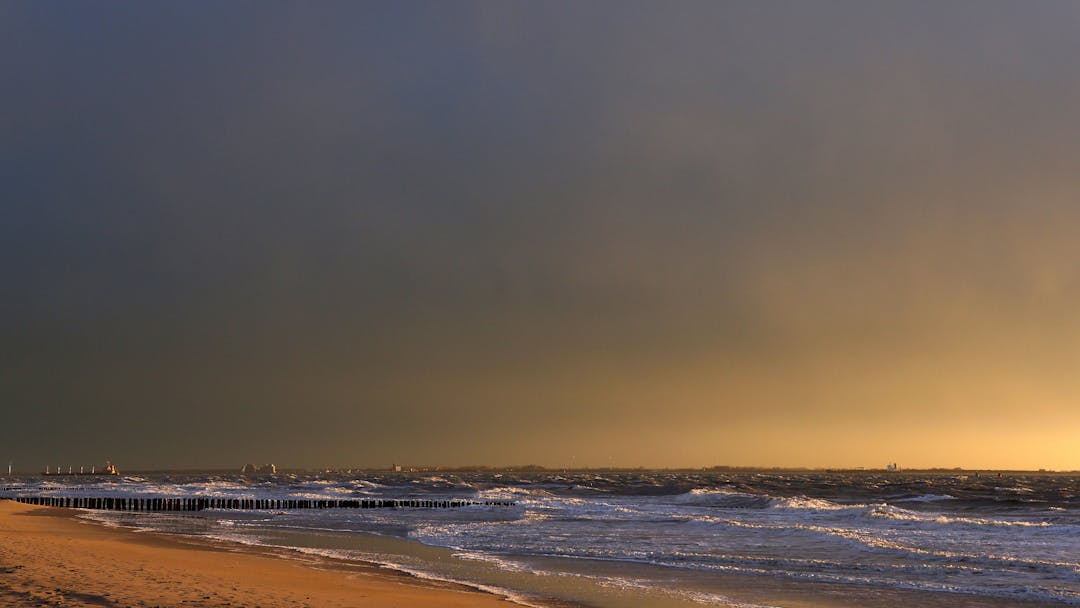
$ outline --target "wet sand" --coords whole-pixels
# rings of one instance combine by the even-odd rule
[[[516,605],[495,596],[459,586],[426,581],[377,567],[317,560],[284,559],[272,550],[236,549],[224,544],[184,542],[170,537],[84,523],[74,519],[72,510],[22,505],[0,499],[0,606],[96,606],[309,607],[508,607]]]

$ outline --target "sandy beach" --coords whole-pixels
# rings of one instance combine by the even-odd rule
[[[224,545],[184,542],[177,539],[84,523],[74,519],[70,510],[22,505],[0,500],[0,604],[7,606],[219,606],[404,607],[430,607],[434,608],[508,606],[513,603],[471,589],[426,581],[374,567],[285,559],[269,551],[247,550],[239,551]]]

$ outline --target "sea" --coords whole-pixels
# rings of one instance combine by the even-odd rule
[[[1080,476],[1046,474],[724,471],[471,472],[308,472],[256,477],[216,473],[166,473],[119,477],[0,477],[0,496],[224,497],[239,498],[399,498],[511,500],[514,506],[472,506],[450,509],[209,510],[191,513],[140,513],[85,510],[78,515],[89,522],[175,535],[188,540],[206,539],[240,550],[253,546],[273,549],[302,560],[375,565],[432,580],[458,583],[495,593],[525,606],[666,607],[714,605],[753,608],[816,605],[857,606],[1080,606]]]

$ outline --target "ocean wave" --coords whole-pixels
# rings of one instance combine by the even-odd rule
[[[838,511],[867,508],[866,504],[843,504],[820,498],[816,498],[800,495],[786,497],[763,494],[754,494],[719,488],[699,488],[674,497],[672,502],[682,505],[737,509],[782,509],[800,511]]]
[[[727,489],[698,488],[672,498],[671,501],[677,504],[689,506],[699,506],[720,508],[741,509],[766,508],[772,504],[773,498],[766,495],[751,494]]]
[[[475,493],[478,500],[507,500],[526,501],[538,499],[550,499],[556,497],[548,490],[543,488],[512,486],[501,486],[482,490]],[[580,502],[584,502],[584,499],[570,499]]]
[[[866,508],[867,505],[860,504],[848,505],[836,503],[825,499],[811,498],[804,496],[795,496],[797,497],[777,498],[771,499],[770,504],[771,508],[784,509],[818,511],[833,511],[860,510]]]
[[[920,496],[892,499],[891,502],[937,502],[951,500],[957,500],[957,498],[953,496],[945,494],[925,494]]]
[[[1047,528],[1055,525],[1044,521],[1013,520],[990,518],[984,518],[953,516],[935,513],[926,513],[911,511],[888,505],[878,505],[869,509],[868,513],[873,516],[903,521],[921,522],[946,525],[959,524],[974,526],[992,526],[1038,528]]]
[[[867,504],[863,503],[844,504],[821,498],[813,498],[802,495],[789,497],[776,497],[723,490],[695,490],[675,498],[674,503],[691,506],[704,506],[722,508],[764,508],[797,512],[846,514],[852,517],[872,517],[940,525],[990,526],[1036,528],[1047,528],[1056,526],[1051,522],[1018,518],[973,517],[905,509],[884,503]],[[903,502],[932,502],[954,499],[950,496],[940,495],[925,495],[908,499]]]
[[[731,517],[721,517],[698,514],[684,514],[679,517],[688,521],[709,526],[721,526],[766,531],[770,536],[780,539],[788,537],[787,542],[795,543],[802,542],[792,535],[802,532],[807,532],[846,540],[862,547],[913,556],[917,556],[921,559],[937,559],[994,567],[1013,567],[1066,575],[1069,580],[1080,581],[1080,562],[1063,559],[1053,559],[991,553],[977,553],[932,546],[920,546],[903,537],[895,538],[896,532],[890,529],[883,529],[847,526],[841,524],[831,525],[809,521],[746,521]],[[940,539],[947,542],[952,537],[946,536]],[[912,538],[924,539],[922,534]]]

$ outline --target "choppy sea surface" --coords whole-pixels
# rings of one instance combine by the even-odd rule
[[[514,500],[514,507],[473,506],[456,509],[209,510],[196,513],[131,513],[88,511],[83,516],[110,524],[259,545],[293,548],[306,555],[372,562],[425,577],[462,582],[536,606],[562,602],[606,607],[703,605],[778,606],[803,593],[858,597],[865,606],[890,593],[924,593],[946,605],[1080,605],[1080,477],[1055,475],[810,473],[616,472],[578,473],[317,473],[268,476],[169,474],[121,477],[0,477],[0,496],[21,495],[278,498],[466,498]]]

